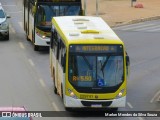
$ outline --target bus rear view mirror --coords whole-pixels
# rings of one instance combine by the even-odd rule
[[[126,66],[129,66],[130,64],[130,60],[129,56],[126,56]]]
[[[32,13],[35,14],[36,12],[36,6],[33,6],[32,9]]]
[[[9,15],[7,15],[7,18],[11,18],[11,16]]]

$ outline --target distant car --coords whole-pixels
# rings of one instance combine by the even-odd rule
[[[12,115],[10,114],[13,113],[13,112],[18,114],[20,112],[24,113],[27,112],[25,108],[23,107],[0,107],[0,111],[1,117],[0,115],[0,120],[34,120],[30,117],[8,117]]]
[[[10,18],[10,16],[6,15],[6,12],[5,14],[4,10],[0,2],[0,37],[4,37],[4,39],[9,40],[9,24],[7,20],[7,18]]]

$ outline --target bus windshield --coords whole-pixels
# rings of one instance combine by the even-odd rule
[[[79,15],[80,11],[80,6],[76,5],[71,5],[73,4],[67,5],[60,5],[62,6],[56,5],[51,5],[46,4],[42,5],[39,5],[38,8],[36,16],[37,15],[36,23],[37,27],[44,29],[46,28],[47,30],[47,28],[51,29],[51,20],[53,16],[66,16]]]
[[[92,53],[83,53],[77,52],[79,53],[74,53],[70,52],[69,59],[69,71],[68,69],[69,79],[70,83],[78,90],[79,89],[88,88],[88,91],[92,92],[96,91],[93,89],[99,89],[100,91],[104,91],[104,89],[109,88],[113,88],[119,86],[123,81],[124,72],[123,67],[123,54],[117,53],[111,53],[111,52],[107,54],[108,53],[95,53],[99,51],[95,51],[95,49],[92,49],[96,52]]]

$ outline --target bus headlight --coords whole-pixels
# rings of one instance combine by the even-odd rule
[[[41,34],[43,33],[36,32],[37,35],[43,39],[48,39],[50,38],[46,35]]]
[[[122,89],[118,94],[116,97],[116,99],[121,98],[124,92],[124,89]]]
[[[47,37],[44,35],[42,35],[42,38],[45,39]]]
[[[77,99],[77,97],[72,90],[68,89],[68,91],[70,95],[70,97]]]

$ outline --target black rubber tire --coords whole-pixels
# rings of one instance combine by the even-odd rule
[[[73,112],[73,109],[71,108],[65,107],[65,110],[69,112]]]
[[[53,79],[54,89],[54,93],[57,94],[57,89],[55,85],[55,76],[53,72]]]
[[[28,30],[27,27],[27,23],[26,25],[26,40],[29,41],[31,40],[28,38],[27,32]]]
[[[63,85],[61,83],[61,91],[62,97],[61,95],[63,101]]]
[[[34,45],[34,51],[39,51],[39,46],[38,45]]]
[[[118,111],[118,107],[116,108],[111,108],[111,111],[115,112]]]
[[[9,40],[9,31],[8,33],[5,37],[5,40]]]

